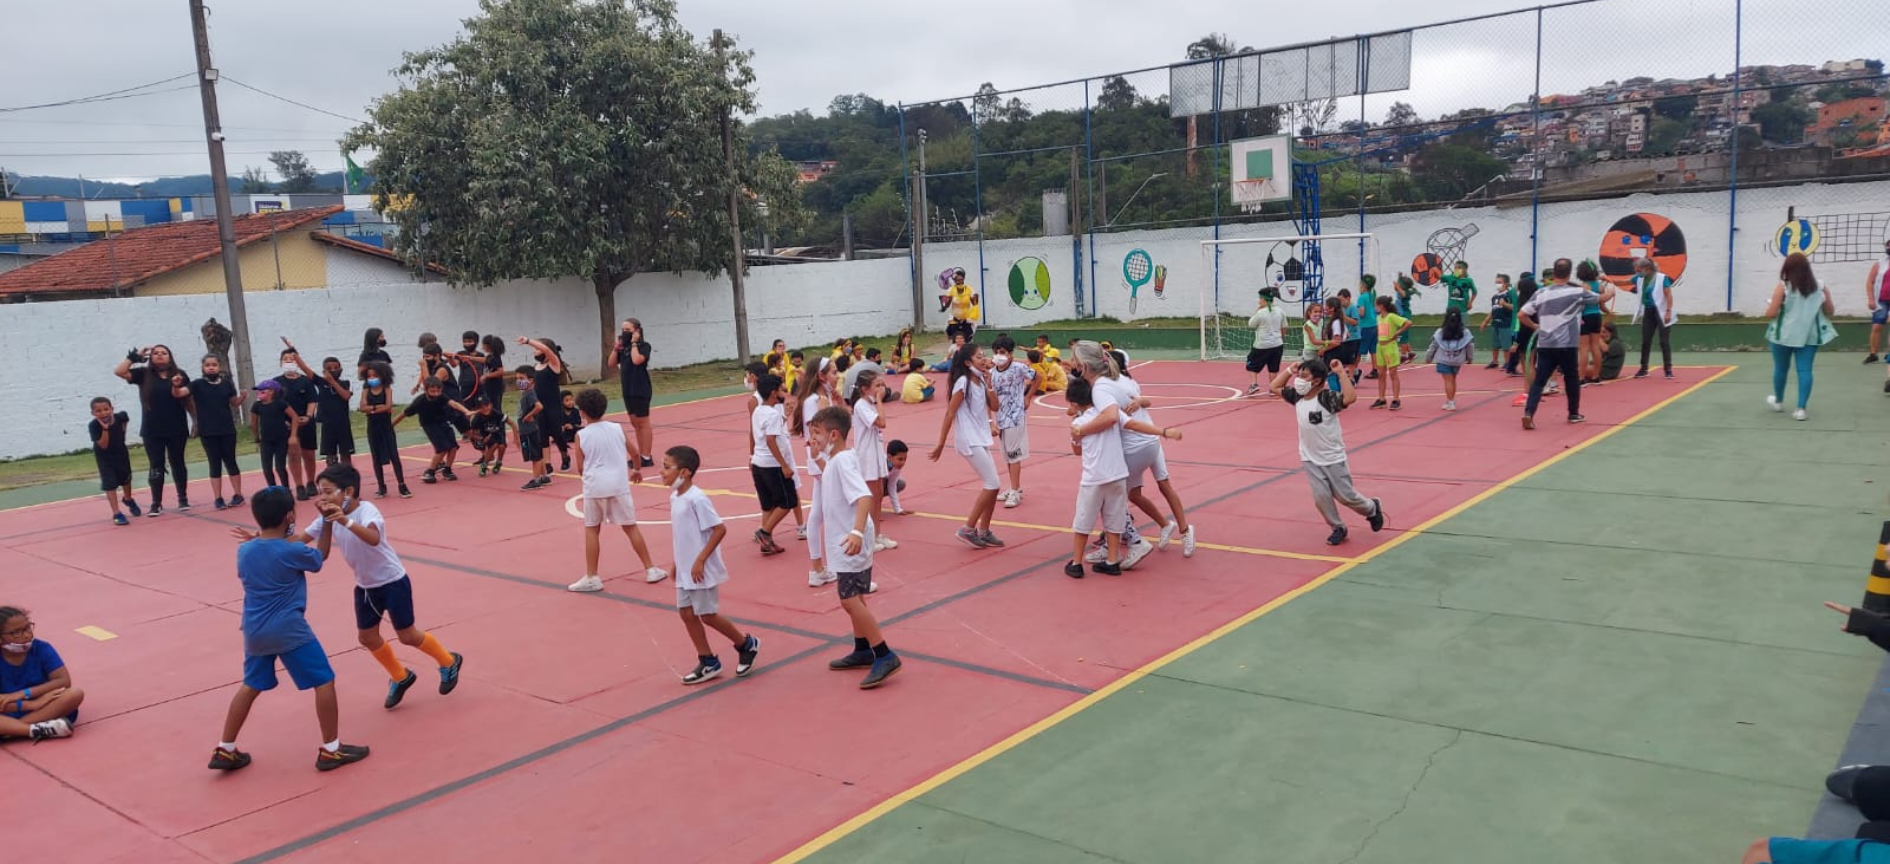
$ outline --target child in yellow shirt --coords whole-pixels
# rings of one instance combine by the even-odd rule
[[[1037,374],[1038,393],[1064,392],[1067,388],[1068,382],[1067,372],[1056,357],[1046,356],[1041,350],[1031,350],[1026,354],[1031,366]],[[1039,340],[1045,340],[1040,335]],[[1055,353],[1055,348],[1049,350]]]

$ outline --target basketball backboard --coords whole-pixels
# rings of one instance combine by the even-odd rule
[[[1275,135],[1230,142],[1232,203],[1244,210],[1255,210],[1268,201],[1288,200],[1291,196],[1292,180],[1291,168],[1292,152],[1290,135]]]

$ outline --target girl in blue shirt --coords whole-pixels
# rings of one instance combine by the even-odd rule
[[[72,685],[71,676],[64,662],[50,644],[34,639],[34,625],[25,610],[10,606],[0,606],[0,737],[14,737],[38,740],[69,737],[77,718],[77,710],[84,697],[83,691]]]

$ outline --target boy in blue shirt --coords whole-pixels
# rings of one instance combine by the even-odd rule
[[[295,497],[288,489],[274,485],[256,494],[250,501],[257,531],[236,527],[231,534],[245,541],[237,549],[237,571],[245,589],[242,619],[245,653],[243,682],[233,696],[218,745],[208,765],[211,770],[233,771],[250,765],[251,755],[238,750],[235,742],[253,704],[261,692],[277,687],[275,666],[280,660],[298,689],[315,691],[316,711],[324,743],[318,750],[316,768],[324,772],[367,758],[369,747],[341,744],[338,728],[338,705],[333,672],[325,652],[305,618],[308,573],[321,571],[324,557],[315,547],[288,539],[294,532]]]

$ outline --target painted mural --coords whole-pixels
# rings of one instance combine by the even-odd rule
[[[1688,252],[1685,236],[1679,225],[1666,216],[1643,212],[1628,215],[1616,221],[1604,235],[1600,243],[1598,259],[1605,280],[1619,287],[1631,285],[1635,263],[1642,258],[1651,258],[1661,273],[1677,283],[1686,269]]]
[[[1052,284],[1050,269],[1043,259],[1033,256],[1027,256],[1014,261],[1010,268],[1007,281],[1008,293],[1011,303],[1018,308],[1027,311],[1033,311],[1045,308],[1051,300]]]

